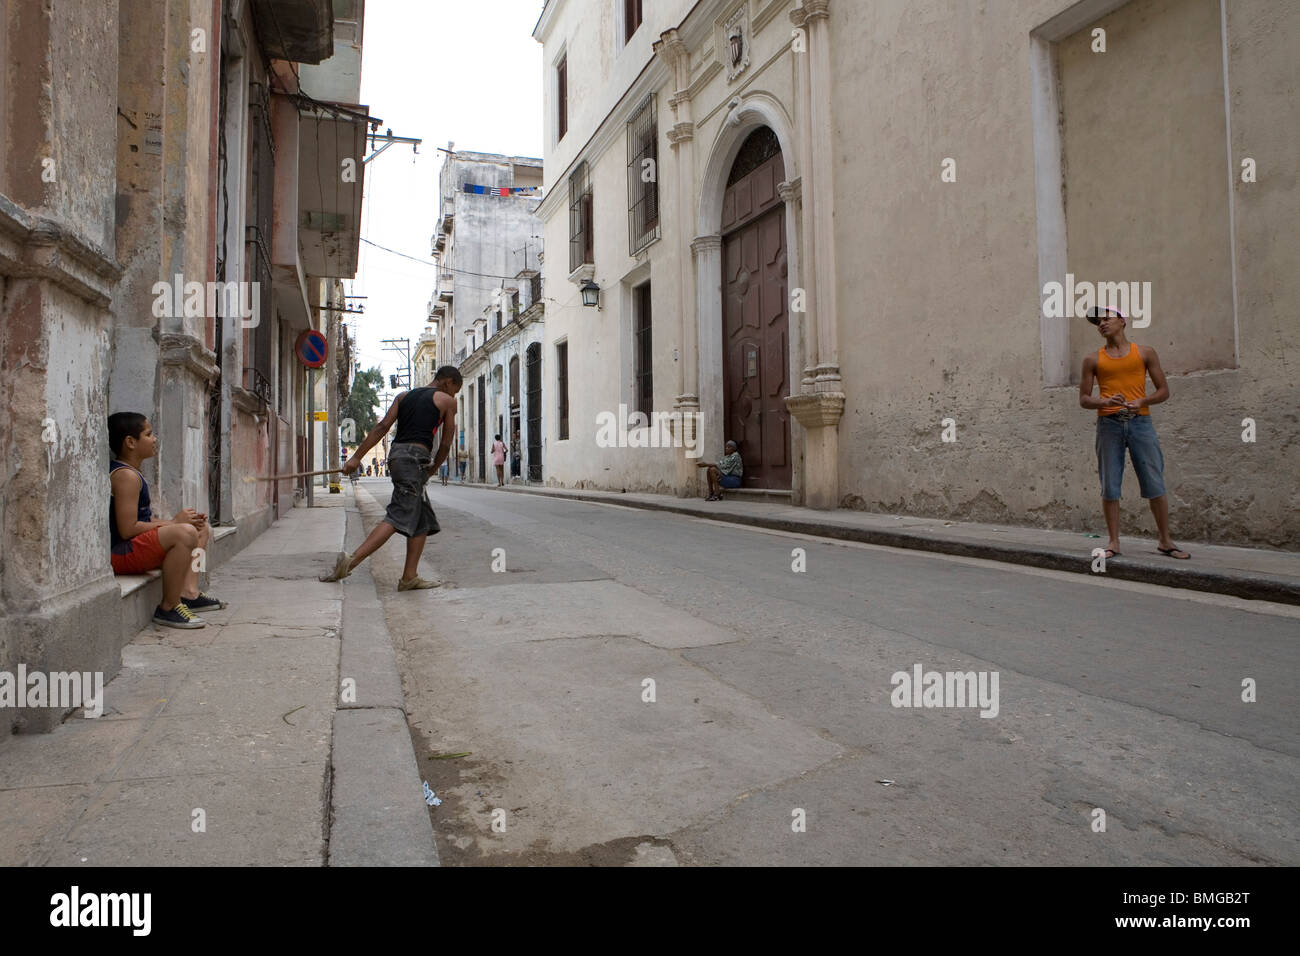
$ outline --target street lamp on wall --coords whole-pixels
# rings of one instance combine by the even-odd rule
[[[584,307],[595,307],[599,309],[599,303],[600,287],[590,279],[581,287],[581,293]]]

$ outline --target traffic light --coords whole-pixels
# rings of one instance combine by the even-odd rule
[[[394,374],[390,374],[389,380],[390,382],[390,387],[394,389],[398,389],[398,375]]]

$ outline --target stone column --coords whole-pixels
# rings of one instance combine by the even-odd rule
[[[813,195],[815,184],[812,155],[810,72],[807,42],[807,15],[802,6],[790,10],[790,19],[803,33],[800,47],[793,54],[795,59],[794,80],[794,107],[797,144],[797,162],[801,173],[800,194],[805,190]],[[799,320],[803,329],[805,349],[802,358],[804,365],[801,383],[801,391],[813,391],[815,377],[815,369],[818,359],[818,338],[815,317],[815,298],[816,250],[813,246],[812,229],[802,216],[806,208],[811,216],[811,208],[800,201],[799,233],[788,232],[790,244],[799,241],[800,259],[797,281],[805,294],[804,311]]]
[[[806,54],[796,71],[800,90],[798,109],[802,145],[804,189],[803,209],[809,214],[803,229],[803,277],[808,290],[807,353],[811,368],[805,371],[801,392],[786,399],[787,408],[807,433],[805,448],[804,505],[826,509],[838,507],[838,427],[845,401],[838,363],[837,330],[837,277],[834,221],[833,146],[829,28],[829,0],[805,0],[791,14],[792,23],[806,32]]]
[[[787,289],[801,288],[807,294],[804,277],[808,268],[803,264],[802,191],[802,179],[798,177],[778,183],[777,191],[785,205],[785,222],[788,254]],[[796,387],[801,391],[810,391],[812,382],[811,353],[808,338],[810,334],[806,297],[801,311],[789,310],[789,348],[788,381],[801,383]],[[791,429],[791,483],[792,501],[797,504],[803,503],[805,492],[804,471],[806,434],[797,419],[793,419]]]
[[[677,284],[679,331],[678,394],[674,401],[674,412],[682,416],[683,444],[694,444],[700,440],[698,421],[700,413],[699,384],[700,355],[696,345],[699,333],[692,298],[694,286],[692,244],[695,203],[694,153],[693,149],[694,131],[689,90],[690,83],[689,52],[675,29],[665,31],[654,45],[654,51],[671,70],[674,92],[669,101],[675,122],[666,133],[674,154]],[[679,496],[692,496],[697,493],[698,473],[694,463],[699,459],[685,457],[684,453],[676,457],[676,487]]]
[[[703,280],[694,285],[697,291],[695,332],[697,336],[699,368],[703,371],[700,410],[699,447],[704,450],[705,456],[713,455],[723,440],[724,391],[722,377],[723,362],[721,336],[711,333],[722,328],[722,237],[717,234],[698,236],[690,245],[697,275]]]

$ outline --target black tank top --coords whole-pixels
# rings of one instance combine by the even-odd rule
[[[118,554],[130,554],[132,550],[131,539],[123,539],[119,533],[116,519],[115,496],[110,495],[110,505],[109,509],[111,553]],[[151,522],[151,501],[147,482],[138,470],[131,468],[140,476],[141,484],[137,505],[137,520],[141,522]],[[130,468],[131,466],[113,459],[110,463],[110,474],[121,468]]]
[[[434,436],[440,424],[441,414],[435,404],[433,397],[437,390],[431,387],[420,387],[410,391],[403,396],[398,408],[397,433],[394,439],[394,444],[409,443],[417,443],[432,449]]]

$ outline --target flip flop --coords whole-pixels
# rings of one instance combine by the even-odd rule
[[[1114,551],[1113,549],[1107,548],[1105,551],[1105,558],[1108,560],[1116,557],[1123,556],[1122,552]]]
[[[1174,558],[1177,560],[1189,560],[1191,554],[1175,546],[1167,549],[1157,547],[1158,552],[1166,556]]]

